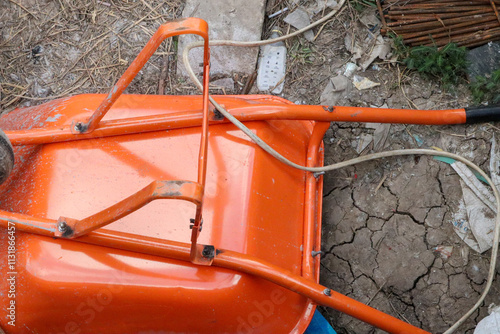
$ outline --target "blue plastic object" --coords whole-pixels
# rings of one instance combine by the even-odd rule
[[[308,327],[304,333],[305,334],[336,334],[335,330],[334,330],[330,324],[317,309],[316,310],[312,319]]]

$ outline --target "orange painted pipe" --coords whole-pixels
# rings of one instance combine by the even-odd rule
[[[382,329],[391,333],[401,333],[430,334],[425,331],[332,290],[310,280],[249,255],[222,249],[217,249],[214,256],[212,265],[245,273],[264,279],[291,290],[311,299],[321,305],[328,306]],[[86,243],[179,260],[190,261],[191,245],[186,243],[177,242],[120,232],[110,231],[101,229],[72,240]],[[12,213],[0,210],[0,227],[8,228],[9,221],[16,221],[16,230],[50,236],[50,230],[55,226],[56,220],[42,219]],[[22,221],[23,217],[28,219],[29,223]]]
[[[314,126],[308,148],[307,158],[307,167],[318,167],[322,165],[320,150],[324,147],[321,144],[325,133],[329,128],[330,122],[317,122]],[[305,250],[310,250],[321,251],[321,240],[315,240],[312,238],[314,229],[321,230],[321,219],[316,214],[315,210],[309,209],[304,211],[305,215],[304,219],[303,244]],[[321,175],[316,176],[314,173],[307,173],[306,177],[305,204],[310,208],[320,207],[317,212],[321,212],[321,199],[318,201],[318,193],[323,189],[318,186],[323,184]],[[303,256],[302,276],[312,280],[315,278],[309,273],[314,273],[313,268],[315,263],[319,263],[319,258],[311,256]],[[317,224],[320,226],[315,226]]]
[[[56,230],[56,237],[75,238],[81,236],[118,220],[141,208],[152,201],[160,199],[175,199],[189,201],[199,206],[203,199],[203,187],[201,184],[189,181],[183,181],[178,180],[174,181],[154,181],[144,188],[114,205],[81,220],[77,220],[64,217],[59,217],[58,224],[64,223],[65,231]]]
[[[313,300],[318,304],[330,307],[354,317],[390,333],[413,334],[428,334],[430,333],[364,304],[341,294],[326,288],[319,284],[271,264],[248,255],[225,250],[218,250],[220,253],[214,259],[213,265],[242,272],[260,277],[305,296]]]
[[[198,18],[184,18],[163,24],[159,28],[141,51],[114,86],[107,97],[102,102],[90,118],[87,123],[77,123],[75,130],[82,133],[88,133],[94,131],[103,117],[120,96],[123,92],[164,40],[170,37],[185,34],[195,34],[201,36],[205,41],[204,46],[205,52],[204,63],[208,66],[209,62],[208,51],[209,47],[208,28],[207,22]],[[204,71],[204,75],[208,77],[208,71]]]
[[[100,122],[128,86],[165,39],[174,36],[185,34],[194,34],[204,38],[203,99],[202,133],[201,135],[198,166],[198,183],[201,185],[202,193],[205,186],[207,159],[206,160],[208,145],[208,105],[209,97],[208,93],[210,60],[209,45],[208,26],[207,22],[199,18],[184,18],[163,24],[159,28],[120,78],[113,87],[106,98],[105,97],[87,122],[81,121],[77,121],[71,124],[70,132],[77,134],[90,134],[101,125]],[[202,219],[203,195],[200,202],[197,205],[194,224],[192,227],[192,263],[202,264],[197,260],[196,245],[201,226]],[[65,221],[63,217],[60,223],[64,223],[66,229],[68,225],[75,224],[81,224],[77,226],[82,226],[82,233],[88,230],[96,229],[101,226],[84,221],[76,222]],[[146,132],[141,130],[141,126],[138,127],[139,132]],[[77,236],[79,231],[74,231]],[[71,227],[76,229],[77,225]]]
[[[468,120],[465,109],[437,110],[414,110],[356,107],[333,107],[323,106],[279,104],[275,103],[241,102],[239,107],[229,108],[229,112],[242,122],[268,120],[310,120],[326,122],[368,122],[436,125],[451,124],[464,124]],[[198,126],[202,124],[203,117],[200,104],[199,108],[195,107],[191,110],[169,114],[129,118],[121,120],[102,121],[97,129],[91,133],[83,134],[73,134],[69,125],[62,128],[43,128],[27,130],[5,131],[13,146],[24,145],[33,145],[112,136]],[[211,120],[210,125],[229,121],[225,120]]]

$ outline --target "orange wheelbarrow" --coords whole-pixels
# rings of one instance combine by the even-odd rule
[[[209,56],[207,23],[191,17],[162,25],[108,95],[80,95],[57,100],[38,106],[18,109],[0,117],[0,127],[6,134],[0,139],[4,160],[2,167],[5,181],[0,188],[0,269],[2,276],[0,283],[0,327],[7,333],[301,333],[307,328],[317,304],[331,307],[392,333],[427,333],[422,330],[334,291],[319,284],[321,237],[322,175],[285,165],[261,149],[231,123],[209,102],[208,89]],[[215,100],[273,148],[295,163],[310,167],[323,167],[323,136],[332,121],[432,124],[453,124],[498,119],[497,109],[422,111],[345,107],[296,105],[275,96],[250,95],[246,96],[216,96]],[[121,95],[125,89],[164,39],[189,32],[205,39],[203,96],[165,96]]]

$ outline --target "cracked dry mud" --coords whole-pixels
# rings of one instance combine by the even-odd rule
[[[462,194],[458,176],[448,165],[428,157],[416,157],[412,156],[380,160],[351,167],[325,176],[322,247],[325,253],[322,258],[321,283],[362,302],[434,333],[443,332],[474,304],[484,288],[489,262],[489,252],[478,254],[468,248],[453,231],[451,220]],[[419,147],[409,134],[417,134],[424,139],[423,147],[438,146],[468,157],[485,169],[489,158],[490,140],[494,130],[491,126],[483,125],[472,127],[437,127],[392,125],[386,149],[412,148]],[[364,126],[356,124],[336,124],[327,133],[325,152],[328,164],[358,156],[352,147],[361,133],[370,132]],[[339,333],[378,333],[384,332],[331,309],[321,309]],[[471,333],[478,321],[487,315],[487,305],[498,302],[499,281],[495,282],[484,306],[471,317],[460,329],[460,333]],[[453,246],[452,255],[447,259],[432,249],[440,245]]]

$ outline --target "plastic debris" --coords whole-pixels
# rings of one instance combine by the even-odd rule
[[[479,181],[468,167],[464,164],[457,161],[450,165],[457,173],[461,177],[462,181],[466,184],[468,188],[472,190],[476,197],[481,200],[481,202],[485,204],[489,207],[492,212],[496,212],[495,198],[492,192],[484,185]]]
[[[326,9],[326,7],[333,9],[338,6],[338,2],[335,0],[311,0],[313,1],[308,1],[307,4],[303,4],[306,6],[305,10],[311,14],[310,16],[314,15]],[[300,0],[289,0],[289,3],[293,5],[298,5],[300,2]]]
[[[359,137],[358,145],[356,147],[356,151],[359,155],[360,154],[373,142],[373,136],[370,134],[361,134]]]
[[[338,5],[337,1],[333,0],[316,0],[312,5],[307,8],[307,11],[313,13],[311,14],[316,14],[320,12],[326,8],[326,7],[333,8],[337,6],[339,6]]]
[[[360,22],[369,29],[370,32],[374,33],[378,33],[381,27],[381,21],[378,19],[376,10],[374,9],[370,9],[372,10],[367,10],[363,11],[359,19]]]
[[[412,135],[416,142],[419,147],[421,147],[424,143],[423,139],[417,134],[414,134]]]
[[[482,253],[491,248],[493,241],[493,232],[495,224],[493,213],[469,187],[465,181],[460,180],[461,188],[462,186],[463,197],[459,205],[459,209],[453,216],[453,226],[456,233],[466,244],[477,252]]]
[[[352,88],[352,84],[350,80],[345,76],[341,75],[337,75],[337,76],[330,78],[326,86],[321,95],[320,100],[321,105],[335,105],[340,98],[344,94],[349,94]]]
[[[345,90],[350,84],[350,80],[346,77],[342,75],[338,75],[330,79],[330,80],[333,85],[333,91],[335,91],[336,92]]]
[[[268,18],[272,18],[286,12],[287,10],[288,12],[288,7],[286,7],[272,14],[268,15]]]
[[[460,205],[460,209],[453,216],[452,222],[455,233],[471,248],[477,252],[481,254],[481,250],[476,240],[473,236],[470,230],[470,226],[467,217],[467,213],[465,208],[465,204],[462,199]]]
[[[474,331],[474,334],[500,334],[500,307],[493,304],[489,305],[489,315],[481,320],[477,325]]]
[[[463,241],[473,249],[480,253],[484,252],[491,248],[493,243],[493,233],[495,225],[495,220],[494,215],[496,212],[495,199],[492,193],[485,184],[481,183],[468,167],[460,162],[456,161],[450,164],[461,178],[460,182],[462,189],[463,197],[460,203],[458,211],[454,213],[452,222],[456,233]],[[493,136],[490,157],[490,167],[492,176],[493,186],[498,186],[500,177],[497,174],[499,166],[497,147],[495,139]]]
[[[348,51],[352,54],[352,56],[351,60],[354,62],[362,57],[363,53],[363,49],[359,42],[355,40],[353,40],[353,35],[348,33],[345,37],[344,40],[344,45]]]
[[[359,62],[359,66],[364,70],[369,67],[374,60],[378,58],[384,60],[386,60],[391,51],[391,43],[380,36],[378,36],[376,40],[375,45],[371,50],[371,52],[367,55],[362,57]]]
[[[381,84],[372,81],[369,79],[365,77],[357,76],[359,75],[354,75],[353,79],[353,83],[355,87],[359,90],[364,90],[379,86]]]
[[[444,162],[450,164],[450,165],[457,161],[456,160],[451,158],[445,157],[440,157],[436,156],[432,159]],[[483,183],[488,184],[487,180],[480,174],[476,171],[472,171],[476,177],[478,179],[483,182]]]
[[[385,146],[391,127],[391,124],[383,123],[367,123],[364,125],[368,128],[371,128],[375,130],[373,134],[373,140],[374,146],[373,148],[375,152],[381,151]],[[383,108],[387,108],[387,104],[381,107]]]
[[[308,327],[304,333],[305,334],[336,334],[335,330],[334,330],[330,324],[323,316],[318,310],[316,310],[312,319]]]
[[[453,251],[453,247],[451,246],[447,246],[439,245],[441,246],[437,246],[432,249],[435,252],[439,253],[443,259],[447,259],[451,256]]]
[[[311,23],[309,15],[303,7],[299,7],[291,13],[287,15],[284,21],[297,29],[301,29],[307,26]],[[314,34],[312,30],[308,30],[303,33],[304,37],[309,41],[314,41]]]
[[[354,63],[350,62],[345,65],[344,76],[349,77],[351,77],[353,74],[358,68],[358,66]]]
[[[356,148],[357,153],[360,154],[373,142],[373,149],[375,152],[380,151],[384,148],[386,142],[391,128],[391,124],[371,123],[366,123],[365,126],[367,128],[373,129],[375,130],[373,134],[364,134],[360,135],[357,147]],[[387,108],[387,105],[383,104],[382,108]]]
[[[278,94],[282,92],[284,85],[284,80],[286,72],[286,60],[287,50],[285,44],[281,42],[271,44],[262,46],[259,59],[259,64],[257,78],[257,86],[260,91],[265,91],[272,90],[272,94]],[[278,35],[275,31],[271,36],[272,39],[278,37]]]
[[[497,147],[495,135],[494,134],[491,140],[490,161],[490,166],[489,164],[490,172],[490,177],[497,189],[500,189],[500,152],[497,151]]]
[[[360,24],[357,25],[365,28],[364,33],[355,35],[354,32],[346,35],[344,41],[346,49],[352,54],[352,61],[356,61],[364,72],[373,62],[377,58],[384,60],[388,59],[391,54],[391,41],[383,38],[380,34],[380,28],[381,24],[374,11],[367,11],[360,19]]]

